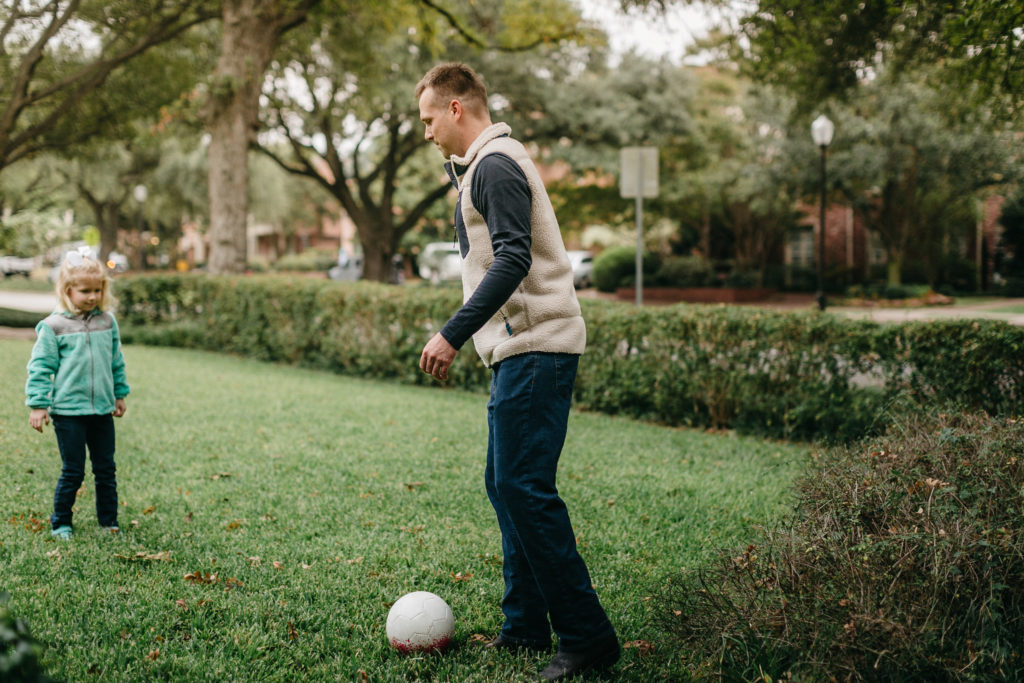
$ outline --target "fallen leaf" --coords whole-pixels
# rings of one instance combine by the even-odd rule
[[[258,566],[260,563],[260,556],[251,556],[246,559],[250,566]]]
[[[361,563],[363,560],[363,556],[360,556],[354,559],[347,560],[346,563],[350,565],[355,564]]]
[[[244,586],[243,582],[234,577],[230,577],[225,580],[225,590],[228,590],[232,588],[238,588]]]
[[[230,473],[226,472],[221,472],[211,476],[212,481],[216,481],[222,478],[228,478],[234,476]]]
[[[142,511],[142,514],[147,515],[154,513],[156,511],[156,507],[155,505],[151,505],[146,508]]]
[[[233,520],[225,526],[226,530],[232,530],[237,529],[241,527],[241,522],[238,520]]]
[[[146,655],[147,658],[153,661],[154,661],[159,657],[160,651],[159,649],[155,649]]]
[[[424,482],[419,481],[415,482],[408,482],[404,484],[407,490],[411,491],[415,489],[424,485]]]
[[[473,633],[469,638],[469,642],[477,642],[486,643],[490,641],[488,637],[482,634],[478,633]]]
[[[218,582],[217,574],[212,574],[205,572],[194,571],[185,575],[184,580],[188,582],[202,584],[214,584]]]
[[[273,561],[272,564],[273,568],[279,570],[283,569],[283,563],[282,563],[278,561]]]
[[[49,557],[58,559],[61,557],[59,549],[54,549],[46,553],[46,556]]]
[[[115,558],[128,561],[155,561],[172,562],[170,551],[162,551],[158,553],[148,553],[143,550],[132,555],[115,554]]]
[[[302,564],[300,565],[303,570],[308,570],[312,568],[312,565],[304,563],[300,563]]]
[[[456,573],[451,573],[452,578],[457,581],[469,581],[473,577],[473,573],[467,573],[460,572]]]
[[[299,636],[299,634],[291,621],[287,622],[288,634],[289,640],[296,640]]]
[[[639,656],[645,656],[653,652],[654,648],[653,644],[648,641],[642,640],[635,640],[624,643],[623,648],[626,649],[636,648]]]
[[[179,607],[183,609],[187,609],[187,601],[184,599],[176,599],[175,604]]]

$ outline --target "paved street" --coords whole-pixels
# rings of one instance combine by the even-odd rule
[[[6,308],[34,312],[48,313],[53,311],[56,305],[56,296],[52,293],[9,291],[0,290],[0,308]]]

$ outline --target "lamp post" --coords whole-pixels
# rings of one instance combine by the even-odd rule
[[[826,300],[824,284],[825,247],[826,233],[826,151],[832,140],[834,132],[834,123],[824,115],[820,115],[811,123],[811,132],[813,141],[820,149],[820,190],[821,194],[820,205],[820,214],[817,268],[818,289],[817,300],[819,310],[826,310]]]

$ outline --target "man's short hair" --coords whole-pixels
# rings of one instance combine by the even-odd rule
[[[462,63],[450,62],[437,65],[430,70],[416,86],[415,95],[418,100],[424,91],[429,88],[433,90],[436,96],[446,100],[459,99],[468,109],[479,108],[483,113],[487,111],[488,101],[486,87],[479,75],[470,67]]]

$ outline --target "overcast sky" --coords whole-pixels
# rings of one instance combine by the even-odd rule
[[[657,12],[622,14],[619,0],[578,0],[584,18],[599,22],[607,31],[613,52],[620,53],[633,49],[646,57],[667,57],[675,62],[680,63],[687,48],[697,39],[704,37],[718,15],[705,8],[676,6],[664,15]]]

